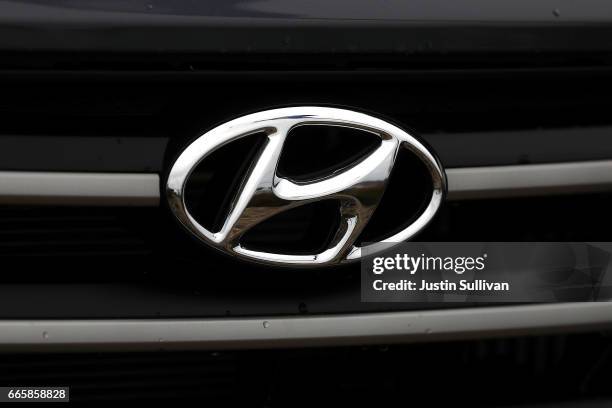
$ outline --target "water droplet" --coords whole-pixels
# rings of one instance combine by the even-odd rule
[[[269,328],[270,326],[270,322],[266,321],[263,322],[263,327],[265,328]]]
[[[561,14],[559,9],[555,9],[553,10],[553,14],[555,17],[559,17],[560,15]]]
[[[42,334],[43,339],[48,339],[49,337],[49,336],[48,332],[44,331]]]

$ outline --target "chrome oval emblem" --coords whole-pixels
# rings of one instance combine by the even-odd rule
[[[311,106],[302,106],[263,111],[238,118],[212,129],[191,143],[180,155],[172,167],[167,180],[166,192],[170,207],[183,226],[207,244],[233,255],[255,261],[276,264],[309,266],[338,264],[359,259],[363,253],[372,254],[378,250],[376,243],[363,248],[354,244],[371,218],[381,199],[399,150],[405,148],[413,152],[425,165],[431,175],[433,191],[424,211],[410,225],[379,242],[394,243],[408,240],[425,227],[440,207],[446,190],[445,174],[437,158],[419,141],[405,131],[387,122],[365,114],[343,109]],[[266,133],[266,142],[251,166],[219,231],[209,231],[197,222],[187,208],[184,197],[186,184],[195,167],[204,159],[221,147],[236,140],[257,133]],[[310,125],[344,127],[369,132],[381,138],[381,144],[365,158],[329,175],[307,182],[291,180],[277,175],[277,167],[287,135],[296,127]],[[241,237],[254,226],[275,215],[302,205],[329,198],[339,200],[341,221],[328,246],[322,252],[305,255],[267,252],[248,248],[241,244]],[[405,194],[410,194],[409,184]]]

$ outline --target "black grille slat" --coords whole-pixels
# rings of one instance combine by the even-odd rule
[[[602,159],[610,156],[611,149],[606,141],[612,123],[608,107],[608,97],[612,91],[612,65],[609,57],[584,66],[560,59],[550,66],[529,67],[539,59],[532,58],[515,65],[502,58],[492,58],[502,66],[492,67],[480,60],[476,65],[465,63],[434,70],[362,67],[337,71],[330,68],[295,71],[288,70],[236,71],[159,72],[155,73],[114,71],[55,73],[33,72],[18,79],[0,71],[0,83],[6,103],[0,104],[0,160],[5,170],[98,171],[163,172],[187,142],[222,122],[251,112],[287,105],[319,104],[354,108],[392,121],[423,137],[438,153],[446,166],[470,166]],[[457,139],[466,139],[465,149],[457,149]],[[32,149],[33,145],[42,146],[41,150]],[[470,151],[483,152],[474,156]],[[244,99],[243,95],[258,95]]]
[[[124,400],[129,399],[184,401],[192,400],[200,404],[264,406],[313,406],[322,401],[338,404],[370,405],[374,404],[393,405],[406,402],[406,384],[410,385],[410,401],[427,400],[430,405],[462,404],[477,407],[492,407],[501,402],[522,404],[525,400],[547,402],[585,398],[611,398],[607,373],[612,364],[610,357],[610,338],[600,333],[583,334],[508,338],[424,344],[282,350],[203,352],[162,352],[91,354],[0,354],[0,381],[7,384],[70,386],[72,401]],[[432,380],[439,372],[440,367],[445,367],[444,393],[440,391],[441,382]]]
[[[34,257],[107,256],[144,255],[151,252],[140,232],[131,230],[120,216],[112,215],[113,211],[94,209],[60,208],[52,209],[25,207],[0,207],[0,257]]]
[[[20,265],[0,274],[0,318],[79,318],[208,317],[342,313],[462,307],[461,303],[431,304],[360,303],[359,264],[321,270],[300,270],[243,263],[226,256],[195,239],[182,228],[167,208],[100,208],[4,207],[0,212],[0,225],[10,225],[13,230],[24,220],[24,235],[0,234],[0,259]],[[606,241],[612,228],[608,214],[612,201],[611,194],[586,194],[569,196],[532,197],[453,202],[443,206],[435,219],[417,239],[423,241]],[[289,218],[276,224],[268,222],[271,231],[260,230],[263,234],[257,243],[266,247],[282,237],[287,245],[310,225],[313,214],[293,219]],[[61,219],[69,219],[63,230]]]

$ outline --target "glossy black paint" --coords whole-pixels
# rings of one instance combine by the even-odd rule
[[[162,0],[142,1],[64,0],[60,1],[23,0],[0,2],[0,50],[60,50],[83,51],[212,52],[216,53],[239,52],[315,52],[319,53],[356,52],[430,53],[449,52],[532,52],[582,50],[610,50],[612,5],[605,0],[538,0],[491,1],[483,0],[392,1],[374,2],[365,0],[347,1],[252,0],[236,1],[180,1]]]
[[[294,0],[209,0],[205,1],[173,0],[15,0],[3,2],[4,17],[34,19],[41,15],[54,18],[77,16],[103,19],[104,13],[129,14],[156,16],[192,16],[203,17],[276,18],[357,20],[456,21],[574,21],[589,22],[610,20],[610,4],[605,0],[583,0],[579,2],[571,0],[516,0],[512,1],[462,0],[390,0],[382,2],[374,2],[367,0],[335,1],[316,0],[312,1]]]

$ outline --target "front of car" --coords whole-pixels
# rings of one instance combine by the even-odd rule
[[[37,386],[70,387],[70,400],[125,399],[199,399],[203,402],[274,406],[335,402],[391,404],[418,398],[433,404],[459,400],[474,405],[578,403],[611,396],[604,383],[612,313],[608,277],[612,197],[612,117],[608,109],[612,81],[612,7],[602,1],[485,1],[469,0],[426,2],[179,1],[123,2],[21,0],[0,2],[0,251],[4,264],[0,287],[0,372],[13,396]]]

